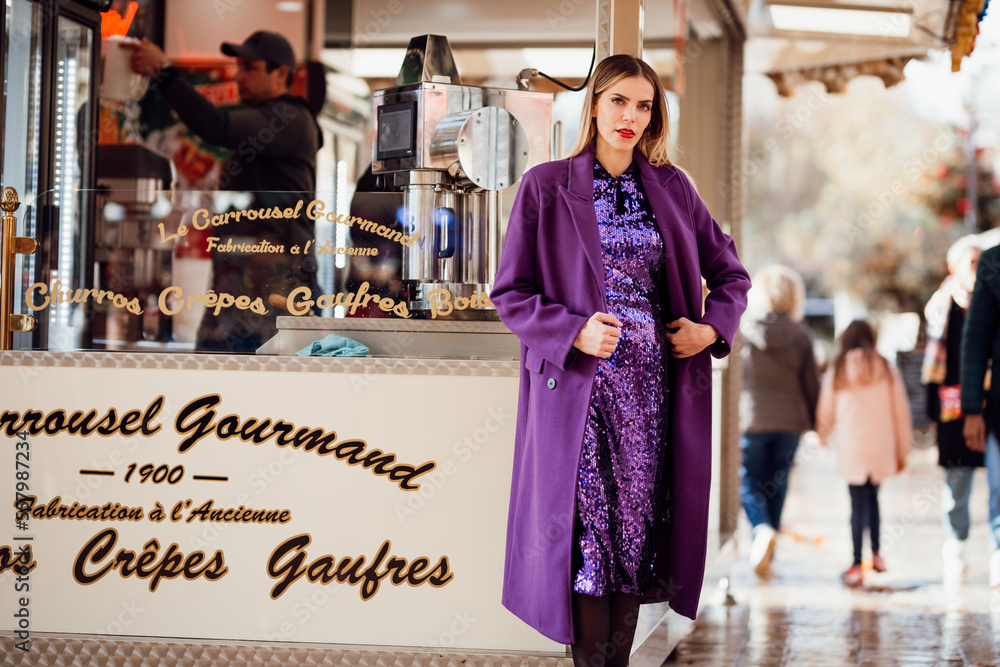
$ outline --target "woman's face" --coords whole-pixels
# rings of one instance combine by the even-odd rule
[[[981,248],[974,247],[970,247],[963,253],[958,266],[955,272],[963,289],[969,292],[973,291],[975,284],[979,258],[982,253]]]
[[[593,114],[596,120],[597,140],[599,148],[603,143],[605,148],[617,151],[631,153],[649,124],[652,116],[653,100],[655,92],[652,83],[640,76],[633,76],[621,80],[607,89],[599,95],[596,101]]]

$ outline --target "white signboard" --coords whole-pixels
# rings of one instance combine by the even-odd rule
[[[81,633],[557,652],[563,649],[521,623],[500,605],[505,529],[516,412],[517,377],[506,377],[38,367],[0,367],[0,493],[6,534],[0,533],[0,599],[4,631],[21,632],[28,641],[32,632]]]

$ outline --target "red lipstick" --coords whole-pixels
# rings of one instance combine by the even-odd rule
[[[635,134],[633,130],[627,129],[617,129],[617,133],[624,138],[629,139],[634,138]]]

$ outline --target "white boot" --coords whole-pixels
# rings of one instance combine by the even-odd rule
[[[770,564],[777,538],[777,533],[774,528],[766,524],[762,524],[754,528],[750,554],[750,560],[755,572],[759,576],[766,576],[770,570]]]
[[[967,568],[966,555],[966,541],[953,538],[949,538],[944,542],[942,550],[944,575],[946,579],[951,578],[961,578],[965,573]]]

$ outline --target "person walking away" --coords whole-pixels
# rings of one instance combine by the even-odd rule
[[[760,576],[767,575],[781,525],[781,516],[788,486],[788,478],[802,432],[813,430],[819,390],[819,377],[810,333],[802,322],[805,294],[803,280],[797,272],[784,266],[767,266],[753,276],[747,312],[741,321],[743,380],[740,403],[741,454],[741,503],[753,530],[750,556],[755,572]]]
[[[883,480],[903,470],[912,444],[912,424],[908,400],[901,376],[875,349],[875,333],[867,322],[858,320],[851,323],[842,334],[832,365],[822,380],[816,416],[817,433],[823,446],[833,444],[837,447],[838,473],[848,482],[852,506],[851,523],[853,543],[853,563],[841,578],[847,586],[855,587],[863,585],[862,544],[864,529],[868,527],[872,554],[872,570],[883,573],[887,567],[880,553],[878,487]]]
[[[1000,277],[1000,247],[992,247],[983,252],[978,263],[976,279],[962,333],[961,356],[961,410],[964,415],[963,435],[970,450],[984,452],[989,492],[990,551],[989,566],[989,582],[991,587],[1000,587],[1000,445],[996,439],[1000,429],[1000,382],[987,382],[990,364],[994,370],[1000,368]]]
[[[927,389],[926,400],[927,415],[935,425],[938,450],[938,463],[945,471],[945,483],[941,492],[942,519],[945,538],[942,549],[945,578],[960,577],[966,570],[966,543],[970,528],[969,498],[975,469],[984,465],[984,453],[968,449],[965,441],[960,396],[961,345],[963,329],[975,281],[977,264],[982,251],[974,234],[959,238],[949,249],[947,258],[949,274],[924,308],[927,340],[921,378]]]

